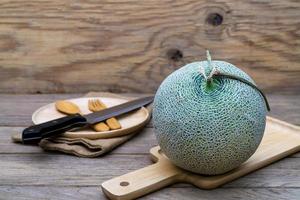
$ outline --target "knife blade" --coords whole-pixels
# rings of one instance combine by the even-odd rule
[[[86,115],[77,114],[60,118],[36,125],[31,126],[23,130],[22,135],[22,143],[27,144],[38,143],[41,139],[57,135],[65,132],[71,130],[81,128],[103,121],[112,117],[120,116],[121,115],[137,109],[149,104],[154,100],[154,96],[149,96],[130,101],[119,105],[115,106],[96,112],[91,113]]]

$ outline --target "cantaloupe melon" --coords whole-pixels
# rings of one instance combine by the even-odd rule
[[[254,81],[244,72],[240,69],[229,63],[224,61],[211,61],[208,55],[208,60],[199,62],[190,63],[174,72],[167,77],[160,86],[155,96],[153,107],[153,124],[157,140],[162,150],[171,161],[176,165],[192,172],[208,175],[213,175],[225,173],[237,167],[246,160],[254,153],[261,141],[265,128],[267,107],[263,97],[255,88],[238,80],[216,76],[212,76],[213,70],[239,77],[255,85]]]

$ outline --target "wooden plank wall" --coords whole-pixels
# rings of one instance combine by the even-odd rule
[[[129,92],[155,92],[160,83],[166,76],[186,63],[205,58],[205,50],[210,48],[213,58],[226,60],[235,64],[250,74],[261,88],[268,92],[279,93],[300,93],[300,1],[294,0],[189,0],[103,0],[99,1],[89,0],[41,0],[37,1],[29,0],[1,0],[0,5],[0,93],[68,93],[94,91]]]

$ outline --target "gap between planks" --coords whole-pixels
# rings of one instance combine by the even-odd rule
[[[165,188],[156,192],[155,192],[143,197],[142,199],[160,200],[161,199],[189,199],[193,200],[204,199],[221,199],[234,200],[242,198],[246,200],[251,200],[262,199],[271,200],[281,198],[279,199],[297,200],[300,194],[300,188],[236,188],[232,189],[228,188],[219,188],[215,190],[211,191],[207,191],[196,188]],[[11,186],[0,186],[1,197],[4,197],[4,199],[13,199],[17,200],[30,199],[53,199],[53,194],[56,194],[55,199],[58,200],[64,200],[68,199],[79,200],[83,199],[98,200],[108,200],[101,191],[100,187],[85,187],[87,186],[79,187],[71,187],[67,186],[62,187],[44,186],[19,186],[15,187]]]

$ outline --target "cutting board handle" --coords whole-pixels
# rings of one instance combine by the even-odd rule
[[[114,178],[105,182],[101,185],[104,193],[111,199],[125,200],[134,199],[174,183],[177,182],[180,174],[178,168],[175,167],[165,162],[158,161],[157,163],[149,166],[127,174]]]

